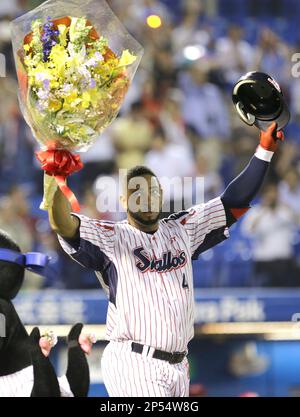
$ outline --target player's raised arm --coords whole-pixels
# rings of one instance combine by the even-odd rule
[[[266,132],[261,131],[260,136],[260,143],[255,154],[247,166],[239,176],[230,183],[222,195],[221,197],[226,213],[228,227],[231,225],[249,209],[251,202],[257,194],[263,182],[273,155],[277,148],[279,142],[284,140],[284,135],[282,131],[277,131],[277,127],[276,123],[273,123]]]
[[[49,211],[49,218],[52,229],[57,233],[59,242],[66,253],[83,266],[100,272],[107,264],[107,258],[111,253],[115,240],[114,226],[111,222],[108,224],[97,219],[91,219],[81,214],[75,214],[71,213],[70,205],[68,201],[59,189],[55,194],[52,208]]]
[[[59,188],[58,189],[55,194],[52,207],[49,211],[49,219],[51,227],[56,233],[65,238],[70,239],[74,239],[78,234],[80,223],[79,217],[72,216],[70,204]]]
[[[186,211],[171,216],[170,219],[177,219],[185,229],[189,236],[191,251],[193,259],[197,259],[199,254],[218,244],[229,237],[229,233],[228,228],[240,218],[250,207],[250,203],[258,192],[263,182],[273,155],[277,148],[279,142],[285,139],[282,131],[277,132],[276,125],[274,122],[266,132],[261,132],[260,137],[260,143],[255,154],[243,172],[230,183],[222,195],[204,204],[197,205]]]

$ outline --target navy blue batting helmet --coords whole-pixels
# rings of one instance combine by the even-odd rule
[[[260,72],[249,72],[240,78],[234,87],[232,96],[234,104],[239,115],[242,120],[249,125],[255,125],[261,130],[266,130],[274,121],[278,125],[277,129],[279,130],[288,124],[290,117],[290,113],[287,106],[281,89],[276,80],[267,74]]]

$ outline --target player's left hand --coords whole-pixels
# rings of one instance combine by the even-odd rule
[[[277,131],[277,125],[274,121],[269,127],[265,133],[265,131],[261,131],[260,136],[260,146],[266,150],[269,151],[274,152],[277,150],[279,142],[283,142],[284,140],[284,135],[283,131]]]

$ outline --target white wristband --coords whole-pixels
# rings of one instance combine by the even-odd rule
[[[259,145],[256,150],[255,156],[259,159],[264,160],[262,161],[270,162],[274,154],[274,152],[266,150],[260,145]]]

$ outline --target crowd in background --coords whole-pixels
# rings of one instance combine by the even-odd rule
[[[206,201],[219,195],[227,184],[244,168],[252,156],[259,141],[259,131],[253,127],[248,127],[239,120],[231,101],[232,87],[241,75],[250,70],[261,70],[274,76],[280,84],[287,98],[293,118],[286,132],[286,141],[276,155],[269,171],[267,182],[249,215],[241,222],[240,239],[251,240],[251,262],[253,266],[250,280],[246,285],[271,286],[300,285],[299,261],[296,250],[299,234],[300,214],[300,78],[292,77],[292,54],[297,51],[297,42],[290,42],[275,31],[270,20],[266,23],[251,23],[251,35],[241,22],[227,20],[221,24],[218,6],[223,1],[177,0],[170,1],[146,0],[110,0],[109,4],[129,30],[145,48],[145,54],[122,109],[121,115],[99,139],[91,150],[81,156],[86,168],[70,179],[70,184],[79,197],[83,213],[91,217],[118,220],[124,218],[124,213],[102,213],[101,178],[108,176],[117,179],[119,169],[126,169],[138,164],[146,164],[160,177],[204,177],[204,197]],[[12,0],[0,3],[0,52],[6,55],[6,77],[0,78],[0,228],[10,233],[19,243],[23,251],[38,250],[48,253],[52,259],[47,277],[43,280],[28,275],[27,287],[76,288],[98,288],[98,283],[92,272],[83,269],[62,253],[56,237],[50,230],[46,214],[38,209],[42,194],[43,175],[33,153],[38,147],[20,112],[17,97],[17,85],[11,48],[9,21],[36,5],[39,1]],[[146,24],[147,15],[160,15],[162,22],[161,28],[153,29]],[[201,276],[201,266],[197,271]]]

